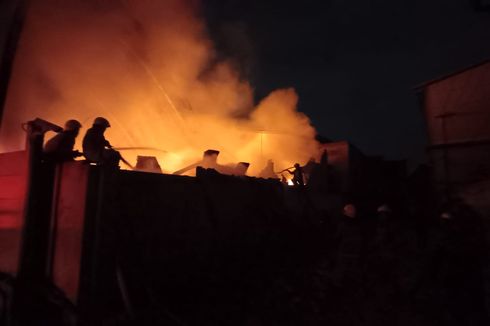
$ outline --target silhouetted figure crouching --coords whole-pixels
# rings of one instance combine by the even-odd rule
[[[112,148],[111,144],[105,139],[104,134],[105,130],[111,126],[108,120],[102,117],[98,117],[94,120],[92,128],[88,129],[83,140],[83,153],[87,160],[100,165],[117,167],[121,158],[120,153]]]
[[[47,160],[57,162],[71,161],[77,157],[82,156],[82,153],[74,149],[75,141],[81,127],[82,126],[79,121],[75,120],[68,120],[65,124],[64,129],[49,140],[46,143],[44,147],[44,153]]]

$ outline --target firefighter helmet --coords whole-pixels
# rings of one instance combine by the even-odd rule
[[[64,128],[64,129],[68,131],[72,131],[80,129],[82,126],[80,122],[76,120],[72,119],[71,119],[67,121],[66,122]]]
[[[107,128],[111,127],[110,126],[110,124],[108,120],[102,117],[96,117],[93,123],[94,127],[96,125],[101,126]]]

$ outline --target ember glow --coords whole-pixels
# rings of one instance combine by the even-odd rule
[[[307,117],[296,110],[298,98],[293,89],[281,89],[273,92],[257,104],[253,102],[253,88],[247,81],[242,80],[229,62],[218,60],[204,22],[199,17],[199,5],[194,1],[173,0],[163,1],[139,0],[73,0],[69,1],[33,0],[26,20],[26,24],[17,55],[1,132],[2,151],[23,148],[24,136],[20,128],[20,123],[39,117],[61,125],[68,119],[75,118],[82,122],[83,126],[77,147],[81,147],[81,138],[96,116],[105,116],[113,125],[105,134],[114,147],[138,147],[139,149],[122,151],[123,156],[134,164],[137,155],[156,156],[164,171],[172,172],[200,160],[205,149],[215,149],[220,151],[218,162],[222,164],[235,164],[240,161],[252,163],[247,173],[254,176],[264,167],[268,159],[274,160],[276,169],[281,170],[298,162],[302,164],[317,153],[317,145],[314,139],[315,131]]]

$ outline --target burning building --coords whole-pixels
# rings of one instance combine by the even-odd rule
[[[57,286],[90,324],[103,324],[122,311],[131,314],[148,306],[146,300],[186,317],[191,324],[203,324],[198,305],[188,305],[189,298],[198,296],[196,302],[207,302],[209,290],[224,289],[220,279],[230,268],[234,275],[256,275],[255,265],[264,266],[283,254],[289,258],[291,246],[300,246],[313,232],[301,238],[303,230],[318,229],[320,215],[328,215],[326,210],[338,208],[339,197],[327,195],[370,190],[359,186],[376,184],[382,174],[366,173],[368,159],[347,141],[320,145],[315,140],[315,131],[307,117],[296,110],[298,96],[293,89],[278,89],[255,105],[252,86],[238,75],[230,62],[218,59],[195,1],[96,1],[31,0],[14,65],[0,131],[0,194],[0,270],[17,276],[31,286],[38,285],[47,279]],[[38,116],[58,124],[75,117],[87,129],[95,116],[105,116],[112,122],[108,138],[139,171],[109,170],[81,161],[53,165],[43,160],[41,152],[43,136],[50,137],[51,131],[32,133],[28,124],[27,135],[21,128],[22,123],[47,123],[33,118]],[[298,161],[302,166],[310,158],[320,159],[323,149],[325,154],[320,165],[311,162],[310,180],[317,170],[316,197],[310,201],[306,195],[310,189],[285,187],[274,177]],[[325,193],[324,183],[332,185]],[[229,305],[230,315],[236,307]],[[329,174],[329,163],[335,173]],[[23,299],[32,297],[28,291]],[[166,318],[175,319],[171,313]]]
[[[9,83],[0,128],[0,270],[37,284],[50,279],[81,311],[84,316],[101,322],[112,307],[120,305],[114,299],[125,301],[126,295],[118,292],[135,280],[121,264],[138,265],[133,259],[140,257],[147,272],[153,266],[161,272],[158,278],[166,293],[173,293],[173,300],[181,294],[186,279],[206,268],[214,269],[224,247],[244,257],[270,240],[288,236],[287,229],[295,232],[303,214],[288,208],[283,186],[279,181],[248,177],[244,175],[258,175],[272,159],[276,170],[281,170],[316,155],[318,150],[314,129],[306,116],[296,110],[298,98],[293,89],[277,90],[255,105],[251,85],[243,80],[228,61],[218,59],[195,1],[68,1],[34,0],[29,2],[18,48],[8,47],[7,55],[15,53],[15,61],[7,63],[13,74],[1,74]],[[96,116],[105,116],[111,121],[108,138],[140,170],[157,173],[110,171],[79,161],[53,166],[42,160],[42,136],[51,137],[52,131],[36,133],[20,128],[25,122],[36,123],[36,116],[61,125],[68,119],[78,119],[86,130]],[[212,168],[222,173],[240,175],[239,179],[205,169]],[[190,272],[174,278],[182,269]],[[300,193],[290,193],[287,198],[298,197]],[[131,246],[117,249],[122,242]]]
[[[113,123],[108,136],[114,146],[124,148],[122,154],[135,166],[138,156],[155,156],[164,172],[173,173],[200,160],[203,151],[212,148],[220,151],[220,164],[235,167],[238,162],[250,162],[247,174],[258,175],[270,158],[280,171],[296,162],[305,163],[308,158],[316,154],[315,131],[307,117],[296,109],[298,98],[293,89],[276,90],[258,103],[254,103],[252,86],[235,71],[231,60],[221,60],[215,50],[199,13],[199,7],[195,1],[75,1],[34,0],[29,2],[23,31],[15,59],[0,134],[0,150],[9,151],[24,149],[24,137],[19,126],[37,116],[60,125],[68,119],[76,119],[83,123],[82,133],[88,128],[95,117],[104,116]]]

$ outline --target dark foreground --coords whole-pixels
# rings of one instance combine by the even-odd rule
[[[388,229],[381,229],[375,216],[361,220],[362,251],[355,255],[346,254],[342,247],[342,237],[349,237],[338,233],[343,216],[323,218],[322,224],[300,228],[285,228],[265,237],[258,234],[249,247],[237,246],[215,247],[211,256],[203,252],[179,262],[177,257],[171,263],[147,261],[139,254],[142,248],[122,243],[125,254],[115,272],[114,292],[109,298],[111,312],[104,311],[103,325],[488,325],[489,269],[483,229],[452,225],[448,228],[441,220],[421,228],[409,220],[394,216]],[[77,318],[83,324],[90,325],[91,321],[83,321],[82,314],[64,298],[63,294],[50,285],[32,287],[26,304],[21,310],[7,309],[15,281],[3,275],[0,306],[2,322],[9,322],[13,325],[74,325]]]

